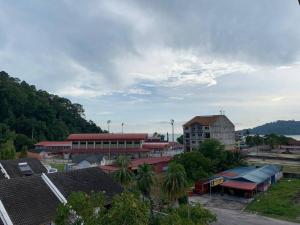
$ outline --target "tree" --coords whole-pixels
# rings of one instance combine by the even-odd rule
[[[117,159],[117,164],[120,168],[115,172],[114,172],[113,176],[115,181],[116,181],[122,185],[126,187],[127,186],[128,186],[133,179],[133,174],[128,168],[129,164],[129,160],[128,157],[124,156],[125,155],[120,155]]]
[[[183,144],[183,135],[181,135],[177,138],[177,142],[181,144]]]
[[[7,140],[5,143],[0,145],[0,159],[3,160],[15,159],[16,157],[16,153],[14,145],[12,140]]]
[[[144,197],[149,198],[150,196],[151,187],[154,183],[154,173],[153,168],[151,165],[147,164],[144,163],[143,165],[139,165],[137,172],[136,181],[137,179],[137,186],[139,190],[140,190]]]
[[[165,216],[160,219],[160,225],[207,225],[217,221],[216,216],[209,211],[209,210],[204,208],[199,204],[198,204],[194,206],[185,205],[181,205],[179,208],[171,209],[170,208],[170,212]]]
[[[57,214],[55,220],[55,225],[78,225],[82,224],[89,225],[106,225],[105,217],[106,213],[106,209],[104,207],[104,197],[103,193],[93,193],[89,195],[83,192],[73,192],[69,197],[66,204],[60,204],[57,210]]]
[[[198,151],[193,151],[191,152],[186,152],[175,156],[174,159],[175,162],[180,164],[183,165],[187,175],[187,178],[194,181],[207,178],[208,177],[213,173],[213,170],[211,165],[211,161],[207,158],[200,152]]]
[[[27,156],[27,150],[28,152],[27,146],[23,146],[19,156],[19,158],[26,158]]]
[[[107,217],[107,224],[112,225],[148,225],[149,223],[149,209],[148,205],[144,202],[142,202],[136,197],[131,193],[127,192],[125,192],[118,195],[113,198],[112,207],[109,209]]]
[[[180,164],[173,162],[171,162],[168,167],[168,169],[164,178],[162,188],[164,192],[167,196],[170,201],[174,202],[177,207],[178,204],[178,198],[184,196],[186,190],[187,184],[187,180],[186,173],[184,167]]]

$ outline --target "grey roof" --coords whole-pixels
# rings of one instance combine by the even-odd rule
[[[34,175],[35,174],[47,173],[47,170],[39,160],[34,158],[22,158],[24,159],[8,160],[0,160],[0,162],[10,177],[11,178],[15,178],[24,176],[20,169],[18,164],[20,163],[27,162],[27,163],[30,167]],[[5,179],[4,175],[1,171],[0,174],[0,179]]]
[[[281,170],[282,169],[278,166],[274,165],[267,165],[256,169],[249,172],[247,172],[236,178],[234,179],[241,180],[245,180],[259,184],[267,180],[271,177],[273,176]]]
[[[103,158],[103,155],[101,154],[74,154],[76,155],[72,155],[72,162],[77,163],[79,163],[85,160],[93,164],[94,163],[100,163]]]
[[[39,175],[33,175],[29,177],[23,177],[12,179],[8,179],[0,181],[0,198],[8,214],[14,225],[36,225],[45,223],[51,221],[55,217],[56,209],[59,203],[59,201]]]
[[[60,203],[58,199],[52,192],[40,175],[33,175],[29,177],[21,177],[12,179],[0,180],[0,198],[6,210],[14,225],[38,225],[47,223],[51,221],[55,218],[56,210],[59,203]],[[114,195],[122,192],[121,186],[113,181],[110,177],[97,167],[84,169],[68,172],[49,174],[46,175],[58,189],[66,198],[73,192],[80,191],[90,193],[93,191],[97,192],[104,191],[108,204]]]

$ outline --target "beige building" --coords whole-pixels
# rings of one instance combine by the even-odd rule
[[[233,123],[224,115],[213,115],[211,116],[197,116],[192,119],[183,125],[183,129],[184,139],[183,137],[184,147],[185,151],[190,151],[193,149],[198,148],[203,141],[207,139],[215,139],[219,141],[224,145],[226,150],[231,150],[235,148],[235,128]]]

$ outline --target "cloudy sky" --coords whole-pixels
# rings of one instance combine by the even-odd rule
[[[152,0],[54,0],[50,1],[30,0],[0,0],[0,69],[52,93],[66,97],[85,106],[87,120],[91,119],[105,129],[107,119],[112,120],[112,131],[117,132],[121,130],[121,123],[125,122],[125,131],[136,132],[145,131],[150,133],[156,131],[165,133],[171,130],[168,120],[174,118],[176,132],[181,132],[181,124],[196,115],[218,114],[220,110],[224,110],[226,114],[235,124],[237,128],[245,128],[280,119],[300,119],[300,8],[297,0],[225,0],[174,0],[170,1]]]

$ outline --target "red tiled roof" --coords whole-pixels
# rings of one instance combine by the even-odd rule
[[[147,152],[151,151],[149,149],[141,148],[73,148],[71,149],[65,149],[61,150],[62,152],[67,153],[113,153],[111,154],[120,153],[136,153]]]
[[[107,173],[109,173],[117,171],[119,168],[120,167],[109,165],[102,165],[101,167],[100,165],[100,169]]]
[[[37,143],[36,142],[35,146],[43,146],[47,147],[56,146],[71,146],[72,143],[69,141],[42,141]]]
[[[227,181],[223,183],[222,182],[221,186],[231,188],[243,190],[250,191],[255,190],[257,186],[255,183],[246,182],[232,181]]]
[[[143,143],[143,148],[150,149],[164,149],[168,147],[170,147],[170,143],[166,142],[145,142],[147,143]]]
[[[71,141],[90,140],[146,140],[148,135],[145,133],[129,133],[123,134],[105,133],[93,133],[89,134],[72,134],[68,136],[67,140]]]
[[[197,116],[192,119],[183,125],[184,126],[188,126],[194,123],[199,123],[199,124],[207,126],[217,121],[217,119],[221,117],[222,116],[224,115],[213,115],[211,116]]]
[[[162,157],[157,157],[145,158],[135,159],[130,162],[130,165],[131,169],[135,169],[140,165],[144,164],[144,163],[146,164],[153,165],[164,162],[168,162],[171,161],[172,157],[170,156],[166,156]]]

